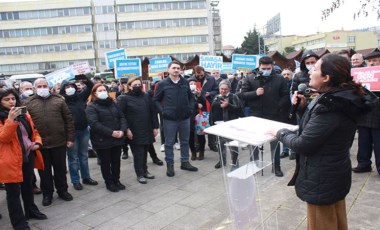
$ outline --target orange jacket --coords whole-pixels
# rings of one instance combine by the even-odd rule
[[[22,152],[22,148],[19,141],[16,130],[20,122],[9,121],[11,120],[6,119],[4,123],[0,122],[0,182],[7,183],[17,183],[23,181],[22,166],[23,161]],[[31,126],[32,132],[32,141],[42,145],[42,140],[37,130],[35,129],[34,124],[29,114],[26,114],[26,118]],[[40,151],[36,150],[36,155],[34,163],[34,167],[38,169],[43,169],[44,165],[42,155]]]

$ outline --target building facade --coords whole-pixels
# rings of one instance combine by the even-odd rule
[[[265,44],[268,48],[269,51],[278,51],[283,54],[285,47],[293,47],[297,51],[303,49],[311,50],[316,51],[327,49],[330,51],[338,51],[344,49],[348,49],[359,50],[371,48],[378,46],[378,38],[376,33],[372,31],[350,31],[338,30],[340,31],[335,31],[315,34],[306,36],[277,36],[265,39]]]
[[[209,0],[69,0],[50,0],[46,1],[10,2],[0,4],[0,72],[7,75],[25,73],[39,73],[50,72],[79,62],[88,61],[98,72],[106,70],[104,54],[109,51],[121,48],[125,49],[128,57],[135,57],[144,58],[173,56],[182,61],[186,61],[196,55],[215,53],[211,9]]]

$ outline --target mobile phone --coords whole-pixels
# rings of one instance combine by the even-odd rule
[[[22,107],[18,107],[16,108],[20,110],[19,111],[18,114],[21,115],[22,115],[26,114],[27,110],[26,106],[20,106]]]
[[[201,88],[201,83],[199,82],[194,83],[196,84],[196,90],[200,90]]]

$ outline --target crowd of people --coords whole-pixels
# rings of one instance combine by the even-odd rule
[[[5,184],[9,214],[14,229],[29,229],[27,218],[46,219],[46,215],[40,212],[33,198],[33,193],[43,192],[42,206],[52,205],[54,191],[65,201],[73,201],[73,196],[68,192],[67,169],[74,189],[82,191],[83,185],[95,187],[99,183],[91,178],[88,163],[89,154],[97,157],[103,179],[109,192],[117,192],[126,188],[120,181],[120,171],[121,159],[127,159],[129,148],[133,156],[133,163],[137,181],[143,185],[156,178],[148,170],[147,162],[148,152],[155,164],[162,165],[153,145],[159,132],[161,137],[161,151],[165,152],[166,172],[167,177],[175,177],[175,163],[174,148],[180,149],[180,169],[195,172],[199,170],[189,161],[204,160],[205,156],[206,141],[211,151],[219,152],[219,160],[215,166],[216,170],[227,165],[226,146],[227,139],[221,138],[218,145],[216,136],[197,133],[195,129],[195,118],[199,113],[208,112],[210,125],[247,116],[253,116],[293,124],[299,124],[300,130],[296,133],[285,130],[272,130],[276,140],[270,142],[271,158],[273,162],[275,176],[283,177],[279,159],[286,157],[296,161],[296,172],[290,184],[295,185],[297,195],[308,204],[308,229],[320,229],[321,222],[328,230],[332,226],[347,229],[344,199],[351,187],[351,163],[348,154],[358,125],[358,165],[352,169],[356,173],[372,171],[371,155],[374,148],[377,169],[380,175],[380,144],[374,141],[380,137],[380,108],[377,95],[354,82],[350,72],[351,67],[380,66],[380,52],[374,52],[364,57],[357,53],[350,58],[345,52],[325,55],[321,58],[312,51],[304,51],[299,70],[295,73],[290,69],[280,69],[269,56],[260,57],[258,69],[247,71],[245,75],[231,74],[221,75],[220,70],[213,70],[209,73],[201,66],[194,67],[192,76],[183,76],[181,64],[173,60],[168,66],[166,78],[151,85],[149,90],[144,91],[142,79],[138,77],[105,82],[100,79],[90,79],[84,75],[77,75],[73,81],[64,81],[51,88],[45,78],[39,78],[33,82],[21,82],[19,90],[3,85],[0,91],[0,155],[0,181]],[[237,147],[231,147],[231,171],[239,167],[239,153]],[[296,116],[288,116],[293,104],[300,105]],[[38,169],[40,180],[40,192],[36,182],[34,168]],[[254,149],[252,160],[259,160],[259,148]],[[308,89],[307,93],[303,91],[303,84]],[[24,202],[21,206],[20,194]]]

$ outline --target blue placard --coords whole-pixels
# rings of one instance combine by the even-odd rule
[[[138,58],[132,58],[134,59],[116,60],[115,63],[115,78],[126,78],[138,76],[142,76],[141,64],[141,60]]]
[[[110,69],[114,68],[114,64],[116,60],[123,60],[127,58],[127,56],[124,49],[120,49],[112,51],[105,53],[105,55],[106,65],[108,69]]]
[[[167,58],[153,58],[149,60],[150,69],[150,73],[155,74],[166,72],[168,68],[168,64],[173,60],[169,57],[165,57]]]
[[[233,54],[232,57],[232,68],[236,70],[243,70],[241,71],[249,70],[253,70],[257,68],[258,66],[258,60],[264,55],[249,55],[237,54]]]
[[[55,85],[58,83],[60,83],[65,80],[67,81],[75,78],[76,72],[77,71],[73,70],[71,66],[63,69],[58,70],[49,74],[45,75],[45,78],[48,82],[49,86],[53,87]]]
[[[232,67],[232,63],[230,62],[223,62],[223,66],[221,72],[221,73],[225,74],[236,73],[236,69],[235,71]]]
[[[206,71],[210,71],[210,72],[215,69],[222,70],[223,62],[223,57],[221,56],[202,55],[201,55],[200,54],[199,60],[200,66],[202,66]]]

